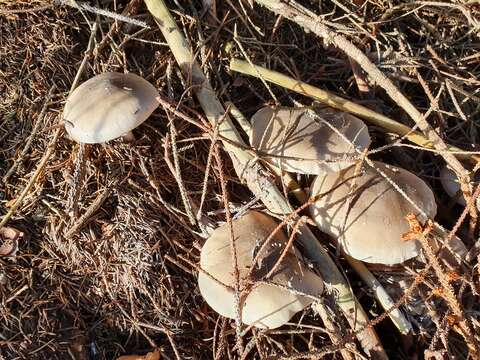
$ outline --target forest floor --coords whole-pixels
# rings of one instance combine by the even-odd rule
[[[164,359],[239,358],[234,321],[220,317],[205,302],[196,287],[200,249],[205,240],[200,227],[190,221],[185,201],[202,205],[201,213],[216,226],[227,221],[220,178],[225,176],[230,211],[235,212],[246,206],[260,210],[265,208],[238,177],[225,150],[218,157],[211,157],[212,129],[205,131],[204,112],[194,97],[190,79],[184,76],[143,0],[99,0],[89,2],[94,8],[108,10],[110,15],[97,10],[71,7],[74,1],[0,0],[0,215],[12,212],[5,226],[21,232],[9,249],[4,233],[0,253],[0,359],[114,359],[125,354],[144,354],[156,348]],[[474,1],[447,1],[301,0],[297,1],[321,18],[316,19],[359,49],[425,117],[444,143],[471,152],[480,150],[480,6]],[[362,105],[410,127],[417,126],[403,107],[377,84],[331,39],[324,39],[251,0],[199,1],[171,0],[168,5],[221,103],[232,102],[248,119],[264,105],[312,105],[313,99],[230,70],[229,64],[232,58],[240,58],[292,77]],[[391,269],[370,269],[396,300],[401,297],[392,284],[401,282],[409,284],[421,274],[420,284],[399,304],[414,328],[410,335],[401,335],[387,317],[373,326],[391,359],[460,358],[475,357],[474,343],[480,343],[480,291],[477,246],[479,231],[475,206],[466,209],[447,196],[439,180],[440,169],[445,165],[445,155],[397,138],[367,121],[372,139],[371,152],[367,157],[405,168],[423,179],[435,193],[438,209],[435,221],[461,238],[469,252],[469,260],[450,268],[441,263],[455,296],[448,298],[430,261],[409,262]],[[104,71],[133,72],[148,80],[182,114],[195,121],[188,122],[161,105],[144,124],[134,130],[135,142],[111,141],[107,144],[86,146],[82,159],[79,144],[69,139],[61,126],[63,106],[83,60],[80,83]],[[338,334],[330,334],[311,306],[278,330],[250,329],[243,334],[244,358],[349,358],[341,349],[347,346],[353,357],[362,358],[363,349],[354,339],[335,345],[335,336],[346,339],[351,330],[339,312],[335,312]],[[384,313],[372,293],[326,237],[315,230],[372,321]],[[468,174],[475,168],[471,160],[461,161]],[[16,203],[30,180],[33,184],[20,203]],[[299,183],[307,189],[312,177],[302,176]],[[122,14],[127,18],[111,19],[111,13]],[[472,181],[470,191],[475,192],[478,184]],[[42,161],[44,168],[33,178]]]

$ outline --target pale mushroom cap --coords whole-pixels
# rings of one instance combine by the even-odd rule
[[[401,263],[418,255],[421,246],[418,240],[402,240],[402,235],[410,231],[410,227],[405,217],[409,214],[416,214],[420,222],[426,222],[425,217],[420,215],[416,208],[407,200],[385,179],[374,169],[368,166],[354,179],[355,167],[353,166],[338,173],[328,173],[317,176],[311,188],[311,195],[324,194],[310,209],[313,217],[321,230],[339,240],[343,250],[352,257],[365,262],[389,265]],[[433,193],[426,183],[415,175],[403,169],[375,161],[375,166],[382,171],[405,192],[410,199],[431,219],[435,217],[437,209]],[[352,182],[357,187],[349,196]]]
[[[312,299],[304,296],[300,296],[275,286],[271,285],[262,285],[255,288],[245,300],[243,310],[243,322],[247,324],[253,324],[257,327],[274,329],[281,326],[289,321],[296,313],[301,311],[312,303]],[[298,259],[292,254],[290,254],[282,261],[286,263],[282,266],[288,266],[293,274],[288,272],[284,273],[280,272],[272,278],[272,282],[278,284],[287,285],[291,288],[298,289],[304,293],[319,296],[323,291],[323,284],[321,279],[311,271],[298,267]]]
[[[326,171],[339,171],[351,165],[353,159],[357,154],[353,146],[326,124],[316,120],[309,108],[263,107],[252,118],[252,130],[250,142],[253,147],[270,155],[274,155],[270,160],[275,165],[288,171],[307,174],[319,174]],[[354,144],[356,149],[362,151],[370,146],[370,139],[367,126],[359,119],[347,113],[328,108],[314,109],[315,114],[329,123]]]
[[[451,197],[456,197],[457,203],[461,205],[466,206],[466,202],[462,193],[457,198],[456,196],[460,189],[460,184],[455,174],[452,170],[445,166],[444,166],[440,173],[440,180],[443,187],[446,193]]]
[[[447,194],[452,198],[455,198],[456,202],[462,206],[466,206],[466,201],[461,190],[460,184],[455,172],[446,166],[441,169],[440,175],[440,179],[442,186]],[[480,210],[480,198],[477,198],[476,204],[478,209]],[[475,175],[475,181],[480,180],[480,174]]]
[[[266,284],[259,284],[251,291],[243,302],[242,311],[242,321],[246,324],[264,328],[276,328],[289,321],[294,315],[312,302],[311,298],[294,294],[290,291]],[[249,271],[253,259],[262,244],[273,231],[277,225],[274,219],[262,213],[251,211],[233,222],[237,253],[238,267],[242,284]],[[202,249],[200,263],[200,267],[222,283],[233,287],[234,283],[231,255],[229,228],[227,224],[215,230]],[[323,282],[320,277],[309,270],[301,266],[293,251],[289,251],[276,270],[270,281],[313,296],[319,296],[323,290]],[[205,300],[216,312],[226,317],[235,318],[234,301],[234,292],[227,289],[200,270],[198,279],[200,291]],[[277,260],[287,242],[285,235],[280,231],[270,243],[260,257],[260,267],[257,266],[253,274],[253,280],[259,279],[268,273]]]
[[[144,79],[134,74],[107,72],[96,76],[88,80],[75,89],[67,99],[63,114],[66,130],[73,140],[83,143],[102,143],[119,137],[137,127],[148,118],[158,105],[158,101],[156,99],[159,95],[155,87]]]
[[[450,169],[445,165],[440,172],[440,180],[443,187],[446,193],[451,197],[456,197],[457,203],[461,205],[466,206],[466,202],[462,193],[457,198],[456,195],[461,189],[458,179],[453,170]]]

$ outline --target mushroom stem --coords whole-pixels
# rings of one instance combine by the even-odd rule
[[[134,142],[136,138],[135,137],[132,131],[130,131],[126,133],[121,137],[124,142]]]
[[[401,334],[406,335],[412,331],[412,325],[398,308],[395,308],[395,303],[381,284],[369,270],[364,263],[351,257],[344,253],[344,255],[349,264],[357,273],[368,287],[373,291],[374,295],[384,310],[388,312],[388,315]]]

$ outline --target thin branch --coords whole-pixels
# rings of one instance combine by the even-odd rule
[[[214,143],[214,154],[218,167],[221,187],[222,197],[224,205],[227,223],[229,228],[230,247],[232,263],[232,270],[234,277],[234,301],[237,344],[238,353],[241,355],[244,350],[241,333],[242,317],[242,304],[240,284],[240,274],[238,266],[238,261],[235,237],[234,232],[227,189],[226,188],[227,183],[224,177],[223,165],[218,145]]]
[[[55,0],[56,5],[60,4],[63,5],[72,7],[77,9],[86,11],[102,16],[114,19],[115,20],[123,22],[145,28],[149,29],[151,27],[148,24],[142,21],[138,20],[107,10],[99,8],[92,6],[87,3],[83,2],[79,2],[72,0]]]
[[[85,212],[67,232],[66,231],[65,238],[67,239],[71,237],[77,233],[87,222],[90,218],[103,204],[110,194],[110,187],[107,187],[99,194]]]
[[[43,157],[38,165],[36,170],[29,180],[29,181],[8,212],[2,219],[0,222],[0,228],[6,225],[8,221],[22,204],[25,198],[46,166],[46,164],[55,150],[57,142],[62,132],[62,128],[58,128],[55,132],[53,137],[48,145],[45,153]]]
[[[48,161],[54,152],[56,147],[57,142],[62,134],[63,127],[57,127],[52,139],[48,145],[45,153],[42,159],[38,165],[36,170],[32,176],[24,189],[6,215],[2,219],[0,223],[0,228],[4,226],[12,216],[15,212],[21,205],[26,196],[35,183],[37,179],[40,175],[44,169]],[[85,68],[92,43],[93,35],[91,35],[88,46],[81,64],[77,72],[74,80],[70,89],[70,93],[74,90],[77,85],[80,78]],[[92,34],[96,32],[96,22],[92,30]],[[55,89],[55,85],[53,85],[53,89]]]

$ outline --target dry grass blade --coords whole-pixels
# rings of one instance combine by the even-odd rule
[[[37,169],[17,199],[14,204],[0,222],[0,228],[4,226],[10,218],[20,206],[37,179],[39,177],[54,151],[57,143],[63,130],[62,128],[57,128],[50,142],[42,159],[38,165]],[[86,64],[93,41],[93,37],[96,31],[96,23],[92,30],[87,50],[78,70],[74,81],[70,89],[70,93],[75,89],[78,84],[79,79],[85,68]],[[50,89],[49,93],[53,93],[57,85],[53,85]]]
[[[116,20],[138,26],[144,28],[150,28],[145,22],[130,18],[121,14],[119,14],[103,9],[95,7],[83,2],[79,3],[74,0],[54,0],[59,3],[59,4],[69,6],[77,9],[86,11],[94,13],[102,16],[109,17]]]
[[[95,212],[99,209],[110,194],[110,188],[107,187],[102,191],[88,208],[85,212],[75,223],[65,234],[65,238],[69,238],[76,234],[86,223]]]
[[[56,86],[52,86],[49,91],[45,98],[43,106],[30,135],[26,143],[19,156],[14,163],[7,172],[3,178],[3,183],[7,183],[8,179],[12,175],[23,160],[27,153],[30,149],[33,141],[39,130],[41,125],[50,100],[54,90]]]
[[[59,138],[62,132],[62,128],[58,128],[55,132],[48,146],[42,159],[39,163],[36,170],[32,176],[30,177],[29,181],[15,201],[13,205],[9,210],[4,216],[0,222],[0,229],[4,226],[20,207],[33,186],[44,169],[51,156],[55,150],[56,145]]]

